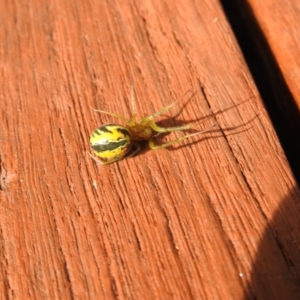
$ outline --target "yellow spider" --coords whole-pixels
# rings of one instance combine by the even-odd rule
[[[159,145],[155,145],[153,138],[158,136],[160,134],[175,131],[192,129],[192,125],[188,125],[164,128],[157,125],[153,120],[153,119],[166,112],[179,101],[175,101],[152,115],[143,118],[139,121],[136,121],[137,114],[136,111],[134,93],[133,88],[131,88],[132,111],[131,118],[127,119],[120,115],[101,110],[94,110],[97,112],[107,114],[115,117],[125,122],[125,126],[117,124],[106,124],[101,126],[93,131],[90,137],[90,141],[91,147],[95,155],[100,158],[100,160],[91,155],[93,159],[101,164],[106,165],[122,159],[131,157],[137,154],[142,149],[138,141],[148,141],[149,149],[156,150],[165,148],[192,136],[209,131],[212,128],[198,132],[182,136],[172,141]],[[130,152],[133,145],[135,149]]]

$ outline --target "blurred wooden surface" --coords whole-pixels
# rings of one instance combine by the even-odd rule
[[[241,52],[218,1],[83,1],[20,1],[12,2],[0,0],[1,19],[0,24],[1,143],[0,154],[1,187],[0,224],[0,283],[1,299],[300,299],[300,192]],[[159,124],[168,125],[191,123],[196,131],[216,125],[212,132],[191,139],[168,150],[146,151],[137,156],[105,167],[98,165],[89,157],[89,134],[100,124],[116,121],[112,116],[95,114],[91,108],[98,108],[128,116],[130,112],[130,85],[135,87],[139,116],[149,115],[177,99],[184,98]],[[296,99],[299,95],[298,70],[286,80]],[[282,59],[283,74],[290,74],[288,46]],[[297,48],[300,32],[291,31],[289,41]],[[285,19],[278,9],[277,21]],[[177,137],[172,134],[163,138],[167,140]],[[182,97],[188,90],[193,96]],[[278,8],[286,3],[278,1]]]

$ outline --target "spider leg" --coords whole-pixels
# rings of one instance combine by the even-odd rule
[[[136,104],[135,97],[134,88],[135,87],[131,86],[131,102],[132,110],[131,115],[132,113],[131,118],[130,122],[131,121],[135,123],[136,121],[137,112],[136,109]]]
[[[107,165],[111,163],[115,162],[121,159],[123,159],[123,157],[114,159],[115,160],[111,160],[106,162],[98,159],[93,155],[90,153],[89,153],[92,159],[101,164],[102,165]]]
[[[149,120],[153,119],[166,112],[167,111],[176,104],[179,100],[175,101],[172,103],[168,105],[162,109],[149,116],[143,118],[141,121]]]
[[[160,134],[161,133],[171,132],[174,131],[187,130],[192,128],[192,126],[191,125],[187,125],[171,127],[166,127],[166,128],[158,126],[157,124],[151,121],[147,123],[148,124],[152,130]]]
[[[100,110],[92,109],[96,112],[97,112],[110,115],[115,117],[125,122],[129,122],[131,120],[129,120],[124,117],[120,115],[109,112],[108,111]]]
[[[190,91],[187,91],[180,99],[175,101],[158,111],[153,114],[142,119],[142,121],[146,120],[150,120],[155,118],[167,111],[180,101],[182,100],[182,98],[186,96]]]
[[[194,133],[182,136],[172,141],[159,145],[155,145],[153,139],[151,138],[148,142],[149,147],[153,150],[157,150],[168,147],[174,144],[182,141],[187,138],[194,136],[198,134],[202,134],[202,133],[210,131],[215,125],[208,129]]]
[[[127,155],[126,158],[129,158],[135,156],[139,151],[140,153],[141,147],[139,143],[135,143],[134,141],[133,145],[136,149]]]

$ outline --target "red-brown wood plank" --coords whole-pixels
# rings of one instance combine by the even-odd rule
[[[300,75],[299,61],[300,49],[300,34],[299,11],[300,7],[299,2],[294,0],[290,1],[273,1],[269,0],[265,1],[251,0],[248,3],[259,26],[268,43],[269,46],[274,56],[286,83],[298,107],[298,112],[300,109],[300,87],[299,83]]]
[[[0,27],[1,137],[1,184],[0,227],[1,297],[11,299],[239,299],[246,297],[261,299],[296,299],[299,295],[299,191],[240,50],[219,3],[215,1],[69,1],[20,1],[12,2],[0,0],[0,11],[4,12]],[[139,116],[149,115],[182,96],[180,103],[159,123],[168,126],[191,123],[195,131],[215,126],[211,132],[191,139],[169,149],[143,152],[137,156],[105,167],[97,164],[90,158],[89,135],[100,124],[117,121],[112,116],[95,114],[93,107],[129,116],[130,112],[130,87],[134,85]],[[164,141],[180,135],[169,134]],[[193,96],[182,97],[188,90]]]

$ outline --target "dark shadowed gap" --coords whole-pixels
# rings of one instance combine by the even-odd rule
[[[256,20],[250,7],[246,1],[242,0],[220,0],[226,15],[242,51],[251,73],[265,105],[276,132],[287,158],[293,173],[299,185],[300,181],[300,113],[292,95],[289,90],[287,85],[265,37]]]

